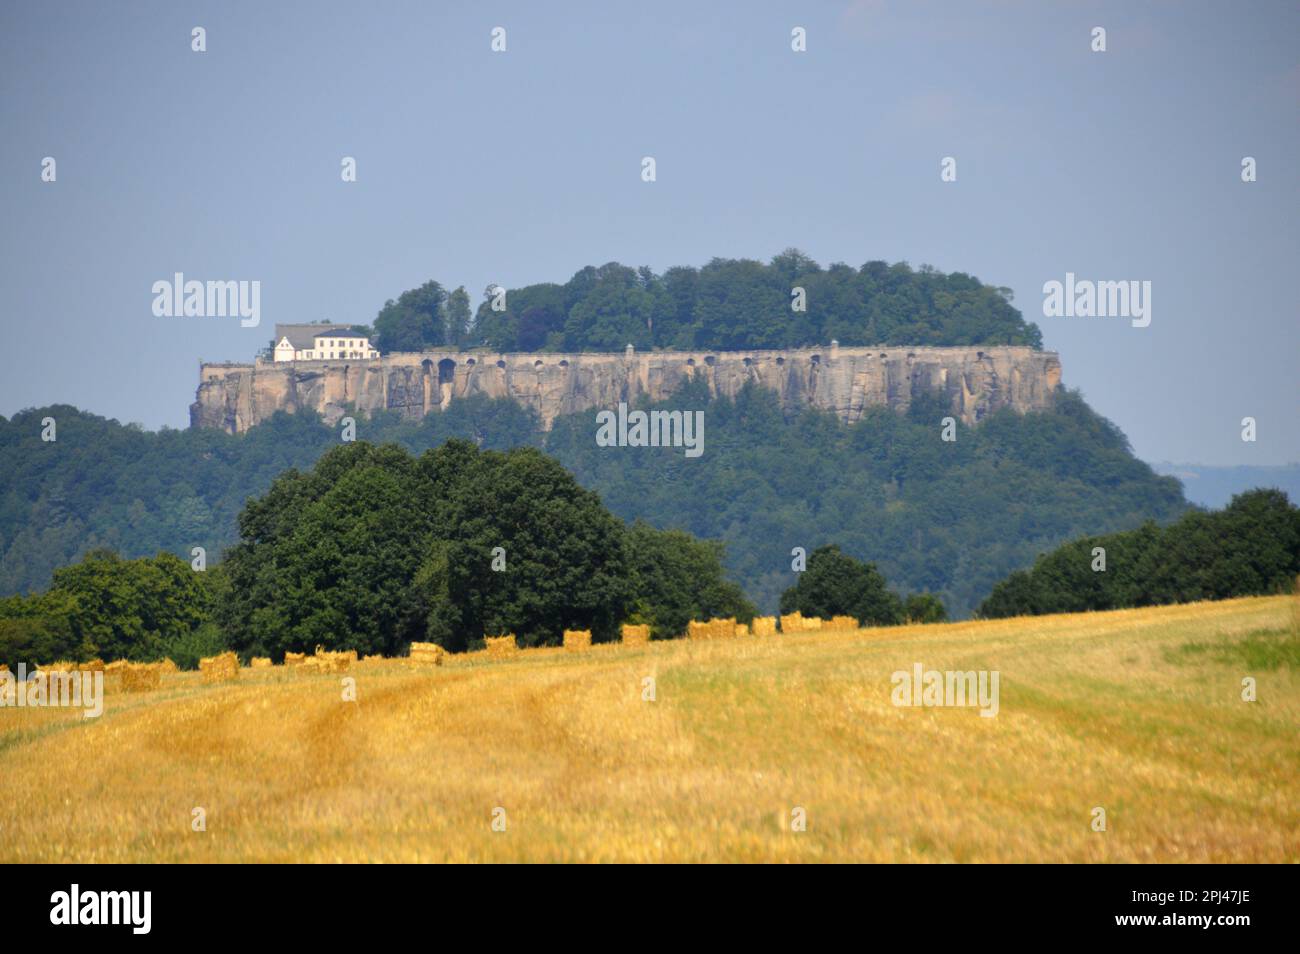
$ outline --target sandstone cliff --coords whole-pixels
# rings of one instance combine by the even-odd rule
[[[473,394],[511,398],[536,411],[546,429],[560,415],[641,399],[664,400],[691,374],[702,375],[713,395],[734,396],[748,380],[776,392],[787,409],[809,406],[831,410],[848,423],[858,419],[866,407],[883,404],[904,411],[917,394],[941,394],[951,413],[970,425],[1003,406],[1022,412],[1047,407],[1062,375],[1058,355],[1025,347],[829,347],[820,349],[732,352],[661,352],[597,354],[508,354],[437,352],[386,355],[379,359],[241,364],[202,364],[197,399],[190,409],[191,426],[219,427],[233,434],[244,431],[278,411],[315,410],[331,425],[344,415],[348,404],[362,411],[390,409],[413,419]]]

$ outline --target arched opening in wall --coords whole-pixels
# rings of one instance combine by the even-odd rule
[[[433,362],[429,359],[424,359],[421,363],[422,372],[427,375],[432,375]]]
[[[452,401],[452,390],[456,364],[451,358],[444,358],[437,363],[437,400],[439,408],[445,410]]]
[[[821,361],[821,354],[813,354],[811,357],[811,363],[814,365],[819,365]]]
[[[777,356],[776,361],[777,366],[783,366],[785,362],[784,357]]]
[[[471,357],[466,362],[468,366],[472,366],[476,365],[476,359]]]
[[[569,362],[563,358],[559,363],[559,366],[563,368],[569,368]]]
[[[688,358],[686,362],[687,366],[694,367],[696,363],[694,358]]]
[[[888,355],[886,355],[888,354],[883,352],[878,355],[882,359],[887,359]]]
[[[704,358],[706,366],[713,367],[716,363],[716,357],[712,355],[709,355]]]
[[[539,369],[543,366],[543,361],[539,359],[534,361],[534,368]]]
[[[496,367],[500,369],[505,369],[506,365],[506,361],[499,359],[496,363]]]
[[[984,356],[985,356],[983,351],[977,351],[977,360],[983,360]]]
[[[743,360],[743,363],[746,368],[750,368],[753,364],[753,360],[749,357],[745,357]]]
[[[907,355],[907,361],[914,361],[916,357],[915,353],[909,352]]]

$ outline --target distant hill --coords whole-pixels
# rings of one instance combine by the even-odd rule
[[[374,442],[395,441],[417,452],[459,435],[490,449],[532,444],[552,454],[617,515],[725,541],[727,570],[764,611],[773,611],[781,592],[794,582],[791,550],[836,543],[850,556],[875,561],[892,587],[939,594],[956,618],[970,613],[996,582],[1067,540],[1136,527],[1146,520],[1169,523],[1189,508],[1175,479],[1159,476],[1133,456],[1123,435],[1072,392],[1060,392],[1051,409],[1023,414],[1004,409],[971,428],[958,423],[953,443],[939,440],[939,405],[918,399],[906,413],[875,406],[853,425],[811,408],[787,415],[772,391],[748,386],[733,399],[712,400],[698,379],[662,406],[704,408],[707,422],[704,455],[688,460],[680,447],[597,447],[593,411],[558,418],[546,433],[535,415],[514,402],[473,396],[413,422],[391,411],[358,418],[357,438]],[[204,546],[211,560],[237,539],[236,518],[248,496],[265,493],[275,476],[290,467],[307,468],[340,436],[313,414],[279,414],[237,436],[210,429],[149,432],[64,406],[25,411],[0,422],[0,595],[46,587],[53,569],[103,545],[131,558],[166,550],[188,558],[191,546]],[[40,420],[47,415],[58,420],[57,443],[42,443]]]
[[[1226,467],[1160,462],[1151,465],[1158,474],[1173,476],[1181,481],[1187,498],[1200,506],[1215,509],[1226,506],[1234,495],[1252,488],[1262,487],[1282,489],[1291,500],[1300,500],[1300,463],[1277,466],[1234,466]]]

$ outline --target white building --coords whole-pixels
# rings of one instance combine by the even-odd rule
[[[302,324],[277,324],[275,331],[274,361],[324,360],[347,359],[374,359],[379,357],[378,351],[372,347],[367,336],[362,332],[348,326]]]

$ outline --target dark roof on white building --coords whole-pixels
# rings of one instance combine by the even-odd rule
[[[364,333],[350,326],[306,324],[276,324],[275,329],[275,339],[277,346],[286,336],[295,350],[306,350],[313,349],[315,339],[319,337],[332,337],[355,338],[367,337]]]

